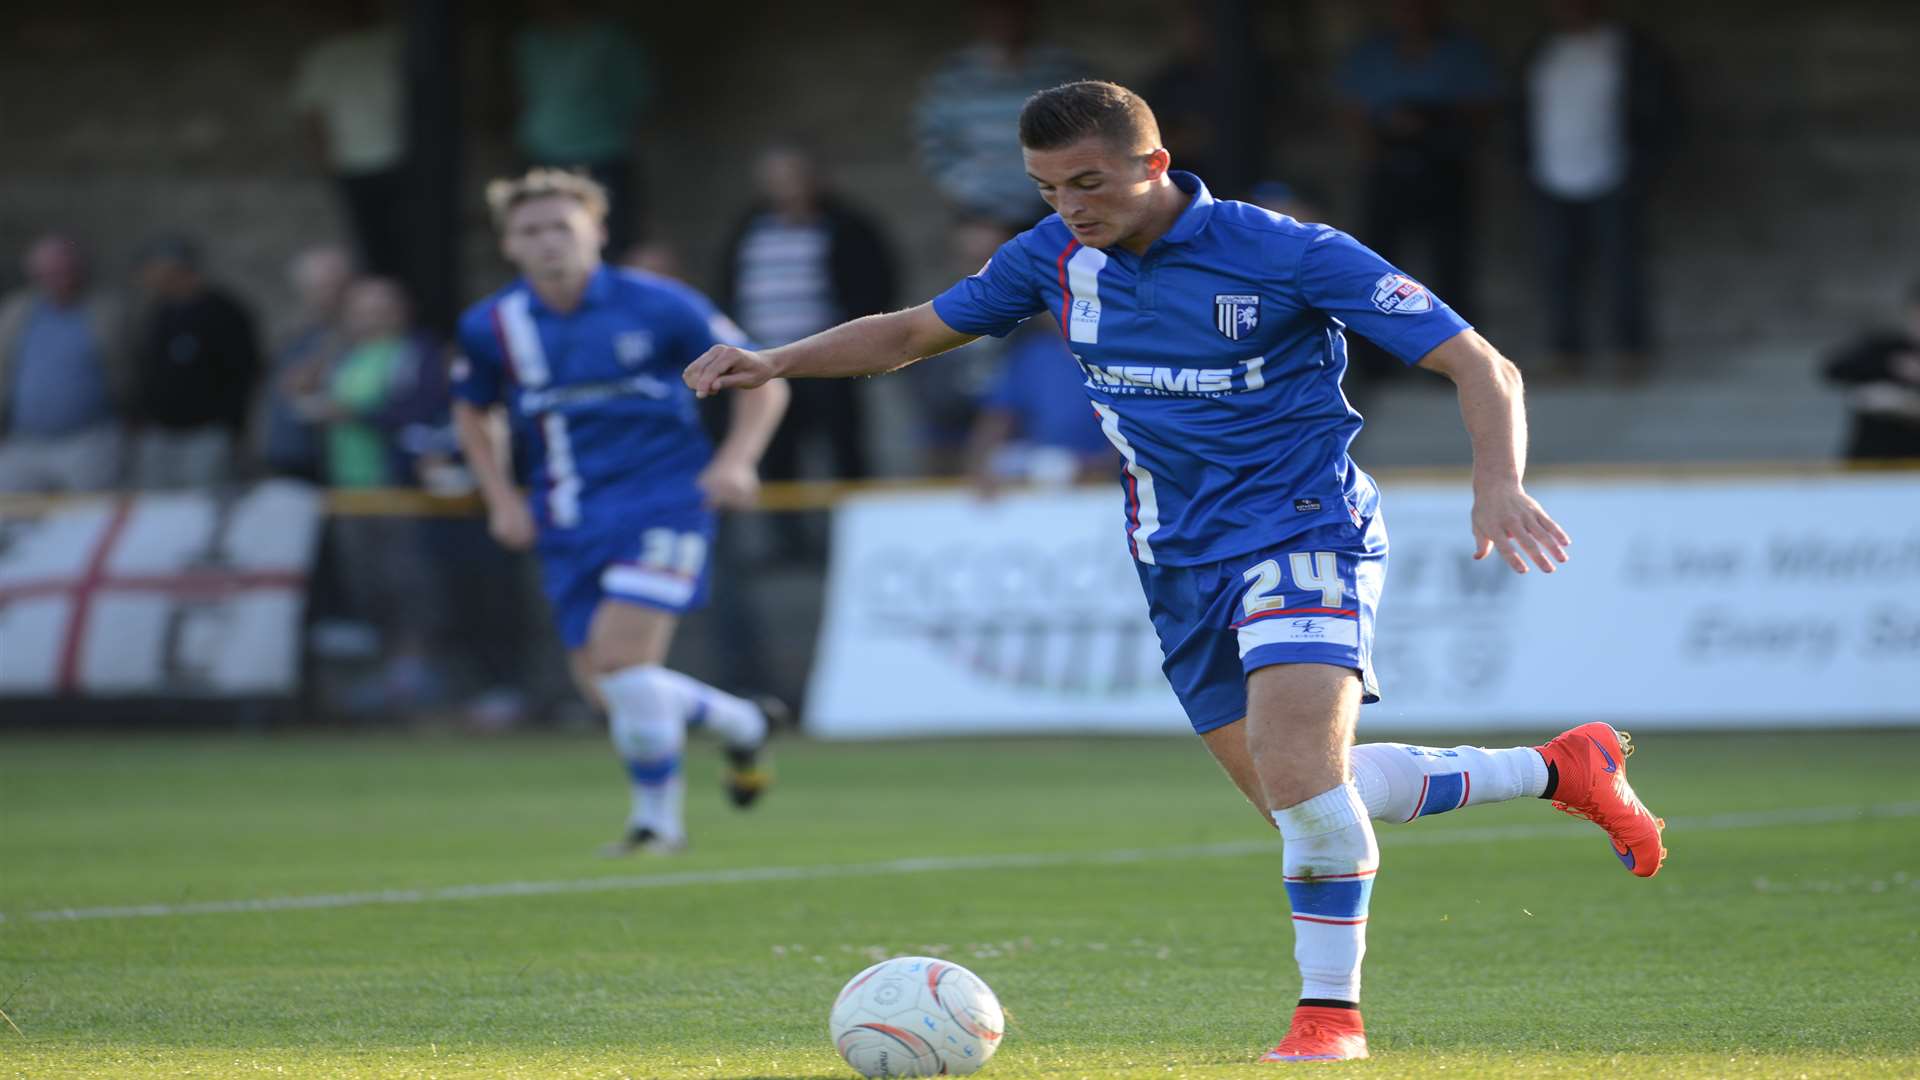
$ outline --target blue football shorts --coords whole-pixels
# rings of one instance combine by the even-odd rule
[[[1246,676],[1260,667],[1294,663],[1317,663],[1352,668],[1361,676],[1365,703],[1380,699],[1372,661],[1374,619],[1386,573],[1387,543],[1384,521],[1377,511],[1371,516],[1319,526],[1267,547],[1215,563],[1188,566],[1136,565],[1162,650],[1163,669],[1196,732],[1205,733],[1246,716]]]
[[[585,645],[595,612],[607,599],[637,604],[680,615],[704,605],[709,585],[709,556],[714,532],[715,516],[701,508],[685,508],[633,518],[616,526],[596,526],[543,532],[535,549],[542,571],[543,587],[564,645],[571,651]]]

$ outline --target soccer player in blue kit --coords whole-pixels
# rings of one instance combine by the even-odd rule
[[[1279,830],[1303,989],[1286,1036],[1263,1061],[1320,1061],[1367,1056],[1358,1000],[1368,902],[1379,858],[1371,820],[1403,821],[1464,806],[1533,795],[1601,825],[1628,870],[1651,877],[1664,857],[1660,826],[1625,782],[1626,741],[1607,724],[1584,724],[1536,748],[1351,746],[1360,703],[1378,699],[1371,661],[1373,620],[1385,575],[1387,546],[1378,490],[1346,453],[1362,421],[1342,394],[1347,328],[1455,383],[1474,450],[1472,527],[1478,558],[1496,552],[1517,573],[1565,562],[1569,537],[1522,488],[1526,435],[1519,371],[1439,299],[1343,232],[1212,197],[1197,176],[1173,171],[1150,109],[1135,94],[1108,82],[1074,82],[1033,95],[1019,119],[1026,168],[1055,214],[1006,244],[978,273],[913,310],[863,318],[765,353],[720,344],[694,363],[683,377],[698,394],[759,386],[774,378],[850,376],[889,371],[1050,311],[1082,368],[1092,408],[1122,459],[1126,536],[1162,647],[1165,671],[1194,727],[1236,785]]]
[[[593,180],[554,169],[490,184],[487,196],[505,255],[522,277],[466,311],[459,322],[460,355],[454,363],[455,422],[463,450],[485,498],[491,534],[508,549],[534,549],[556,622],[582,692],[607,712],[612,740],[630,775],[631,809],[623,836],[607,852],[670,854],[685,847],[681,758],[689,726],[706,726],[726,743],[728,792],[738,806],[753,802],[769,780],[762,757],[769,724],[764,708],[662,667],[679,617],[705,599],[715,509],[751,506],[758,492],[757,464],[784,410],[789,392],[782,381],[770,380],[736,400],[728,435],[716,451],[701,427],[693,396],[676,376],[690,360],[719,343],[745,345],[743,334],[698,292],[662,277],[602,265],[607,196]],[[488,411],[504,407],[514,456],[527,468],[531,491],[523,498],[505,467]]]

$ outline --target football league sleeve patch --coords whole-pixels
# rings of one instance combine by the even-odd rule
[[[1300,291],[1311,306],[1336,319],[1405,362],[1412,365],[1437,346],[1470,326],[1425,286],[1346,234],[1330,228],[1309,241],[1302,252],[1298,277]]]

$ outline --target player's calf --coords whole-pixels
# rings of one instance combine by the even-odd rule
[[[683,820],[684,782],[681,771],[686,729],[684,720],[663,694],[652,674],[659,668],[640,665],[602,677],[597,686],[609,709],[609,731],[614,746],[629,774],[631,803],[625,834],[630,839],[645,832],[665,845],[684,844],[685,832]]]
[[[1355,746],[1350,754],[1353,779],[1373,820],[1404,822],[1469,806],[1543,795],[1548,781],[1548,766],[1540,751],[1532,747],[1489,749],[1471,746],[1440,748],[1395,743],[1372,743]]]

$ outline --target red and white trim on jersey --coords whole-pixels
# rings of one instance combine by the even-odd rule
[[[1097,344],[1101,309],[1098,281],[1099,274],[1108,264],[1108,256],[1102,250],[1079,246],[1076,240],[1063,251],[1059,267],[1064,298],[1062,323],[1069,341],[1074,343]]]
[[[1062,334],[1067,335],[1069,323],[1069,309],[1071,301],[1071,293],[1065,268],[1067,259],[1081,247],[1078,241],[1070,239],[1060,252],[1056,260],[1056,268],[1062,300],[1057,318]],[[988,264],[982,268],[981,274],[986,273],[993,263],[990,258]]]
[[[548,412],[541,416],[541,427],[546,445],[546,464],[549,482],[547,497],[551,520],[556,527],[576,526],[580,519],[579,497],[583,483],[575,464],[565,416],[558,412]]]
[[[1141,563],[1152,565],[1156,562],[1149,539],[1160,529],[1159,507],[1152,474],[1138,462],[1135,450],[1120,430],[1118,414],[1111,405],[1094,402],[1093,407],[1100,418],[1102,430],[1124,459],[1129,525],[1129,537],[1133,555]]]
[[[530,295],[524,290],[511,293],[500,300],[495,309],[496,326],[500,334],[508,365],[517,381],[523,386],[533,388],[544,386],[550,381],[550,372],[544,348],[530,310]]]
[[[505,367],[515,381],[527,388],[543,387],[552,379],[542,340],[530,311],[530,294],[521,289],[502,298],[494,309],[495,327],[504,353]],[[565,415],[550,411],[540,416],[539,429],[544,441],[548,481],[546,497],[550,521],[557,527],[571,527],[579,523],[582,480],[576,468]]]

